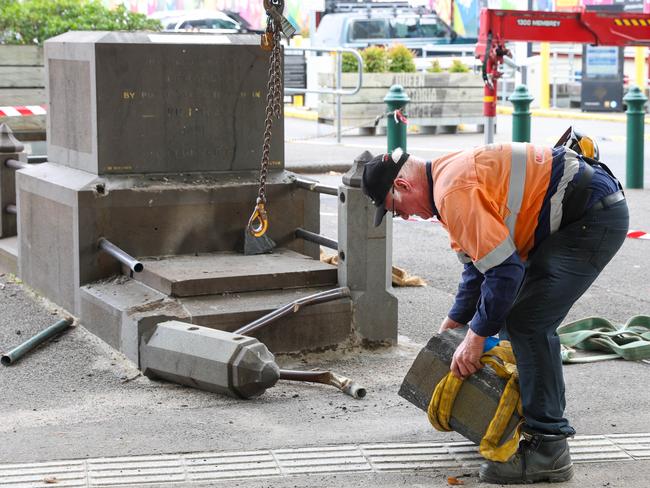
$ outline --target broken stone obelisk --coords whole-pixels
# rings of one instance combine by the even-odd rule
[[[506,381],[498,376],[488,365],[487,366],[465,380],[456,398],[449,423],[452,429],[478,445],[494,415]],[[439,381],[449,372],[451,361],[454,351],[465,335],[467,328],[460,328],[434,335],[420,352],[406,376],[400,388],[399,395],[426,412],[433,392]],[[515,413],[506,427],[502,440],[510,437],[521,417]]]

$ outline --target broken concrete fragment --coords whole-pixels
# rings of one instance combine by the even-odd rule
[[[459,392],[453,407],[449,424],[454,430],[478,445],[494,415],[506,381],[498,376],[490,367],[485,367],[466,380]],[[399,395],[426,412],[433,392],[439,381],[449,372],[451,361],[454,351],[465,335],[467,328],[461,328],[434,335],[425,347],[421,350],[404,380],[399,391]],[[510,437],[520,419],[516,413],[507,425],[502,440]]]

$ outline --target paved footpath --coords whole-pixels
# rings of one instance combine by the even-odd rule
[[[394,263],[427,280],[427,287],[394,289],[399,301],[400,339],[396,347],[369,351],[357,349],[278,359],[283,367],[298,369],[327,368],[353,378],[368,389],[367,397],[358,401],[325,386],[282,382],[255,400],[241,401],[142,377],[133,364],[78,325],[10,367],[0,367],[0,488],[58,486],[288,487],[445,487],[449,476],[459,477],[468,486],[478,486],[476,448],[455,433],[434,432],[423,413],[396,395],[403,377],[418,351],[437,327],[452,302],[460,269],[443,230],[430,222],[394,222]],[[609,361],[566,366],[567,414],[579,434],[571,441],[576,463],[576,478],[563,486],[647,488],[650,477],[650,363]],[[650,314],[650,240],[627,239],[620,253],[569,314],[569,320],[597,314],[620,324],[634,314]],[[65,313],[38,296],[10,276],[0,276],[0,350],[9,350]],[[650,230],[650,190],[627,191],[633,228]],[[336,239],[336,197],[321,197],[322,233]],[[337,185],[341,175],[312,175],[327,184]],[[323,157],[322,146],[306,152],[314,162]]]

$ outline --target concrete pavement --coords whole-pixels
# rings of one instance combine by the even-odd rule
[[[397,396],[398,386],[420,348],[433,333],[451,305],[460,270],[442,227],[431,222],[394,222],[394,263],[426,279],[428,287],[394,289],[399,301],[400,341],[396,347],[370,351],[357,349],[278,359],[284,368],[328,368],[353,378],[368,388],[368,397],[357,401],[325,386],[282,382],[256,400],[241,401],[141,377],[134,365],[79,326],[35,351],[13,366],[0,368],[0,486],[124,486],[353,487],[358,485],[444,487],[448,476],[460,476],[467,486],[478,486],[476,447],[468,446],[458,434],[434,432],[423,413]],[[576,478],[564,486],[581,487],[619,486],[645,488],[650,477],[650,363],[610,361],[566,366],[567,414],[579,434],[572,444],[577,455]],[[569,320],[598,314],[620,324],[633,314],[650,314],[649,241],[629,239],[598,280],[572,309]],[[6,275],[0,279],[0,349],[8,350],[58,318],[63,312]],[[314,128],[297,125],[286,137],[304,138],[299,142],[287,142],[287,167],[312,166],[324,173],[312,176],[326,184],[338,185],[340,175],[327,173],[337,167],[323,163],[348,163],[365,148],[380,153],[385,139],[347,136],[342,147],[332,143],[331,138],[305,143]],[[469,132],[456,135],[425,136],[409,139],[410,150],[424,154],[481,142],[482,135]],[[650,191],[628,191],[632,228],[650,231]],[[336,196],[321,196],[321,233],[336,239]],[[47,476],[59,476],[55,485],[44,483]],[[618,143],[611,141],[605,144],[614,151]],[[509,137],[500,130],[496,137]]]

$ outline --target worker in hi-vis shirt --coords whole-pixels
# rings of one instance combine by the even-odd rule
[[[398,150],[376,157],[365,165],[362,181],[363,192],[376,204],[375,225],[379,225],[387,211],[404,218],[414,214],[425,219],[435,216],[449,233],[451,247],[465,265],[454,303],[440,327],[440,332],[469,324],[466,336],[453,355],[450,371],[463,379],[482,367],[480,361],[486,337],[498,334],[509,339],[516,357],[524,419],[523,436],[516,454],[504,463],[489,461],[481,466],[480,479],[487,482],[504,483],[569,480],[574,473],[566,439],[576,433],[564,416],[565,401],[560,344],[556,330],[573,305],[588,288],[622,245],[628,229],[629,217],[627,204],[620,184],[605,165],[599,162],[598,148],[593,140],[569,128],[555,147],[540,147],[525,143],[493,144],[448,154],[431,161],[422,160]]]

